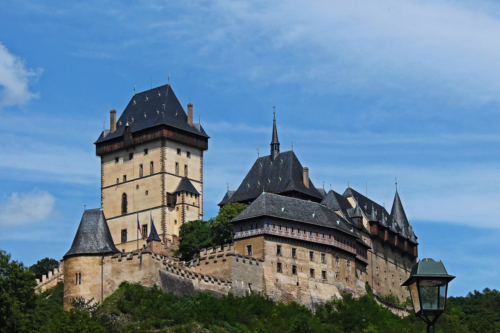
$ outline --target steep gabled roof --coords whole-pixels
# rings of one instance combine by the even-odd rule
[[[375,209],[375,215],[378,221],[382,221],[382,213],[385,213],[385,216],[389,216],[389,213],[385,209],[385,208],[374,201],[368,198],[360,193],[349,187],[345,191],[343,194],[344,198],[353,197],[355,201],[367,217],[371,216],[372,212],[371,213],[372,207]]]
[[[288,151],[279,154],[273,161],[270,155],[259,157],[254,164],[238,188],[229,200],[229,202],[244,202],[253,200],[259,196],[262,192],[279,193],[284,193],[292,191],[296,191],[304,194],[321,201],[323,197],[314,186],[311,180],[309,180],[309,187],[306,187],[303,181],[303,167],[293,151]]]
[[[236,191],[227,190],[227,191],[221,202],[217,205],[220,206],[222,206],[228,203],[231,198],[235,192]]]
[[[332,190],[330,190],[325,196],[321,203],[330,209],[336,211],[340,211],[345,219],[352,223],[352,222],[348,213],[348,210],[352,208],[350,202],[344,197],[338,193]]]
[[[231,223],[257,217],[268,216],[314,225],[336,229],[359,239],[359,236],[353,229],[352,225],[342,217],[330,209],[321,204],[309,201],[268,193],[263,193],[254,201],[241,213],[237,217],[230,221]]]
[[[316,188],[316,190],[320,193],[323,198],[325,197],[327,193],[326,192],[324,188]]]
[[[86,209],[84,212],[79,226],[70,250],[63,256],[66,257],[72,255],[95,254],[112,253],[116,253],[120,252],[115,246],[108,226],[103,211],[100,209]]]
[[[169,84],[135,94],[131,99],[123,112],[119,118],[116,125],[116,131],[111,134],[108,130],[103,131],[95,143],[106,141],[123,135],[127,124],[129,124],[132,133],[145,129],[160,125],[165,125],[179,129],[204,137],[208,137],[202,126],[198,124],[189,125],[187,121],[187,115]]]
[[[175,193],[183,191],[199,195],[200,194],[196,189],[192,183],[187,177],[182,177],[176,189],[173,193]]]

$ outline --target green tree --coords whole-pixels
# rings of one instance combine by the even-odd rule
[[[180,243],[179,244],[178,250],[174,251],[174,254],[181,257],[182,260],[187,261],[192,260],[195,256],[199,255],[200,250],[211,246],[211,232],[210,225],[205,221],[199,220],[195,220],[182,224],[179,230]]]
[[[49,271],[51,271],[56,268],[59,267],[59,263],[57,260],[50,258],[46,257],[46,258],[36,261],[38,262],[29,267],[29,268],[34,274],[36,278],[41,280],[41,279],[43,275],[47,275]]]
[[[0,249],[0,332],[9,332],[28,331],[32,329],[34,318],[34,312],[37,306],[37,297],[35,293],[36,282],[35,277],[31,271],[21,263],[11,260],[11,255]]]
[[[248,206],[240,203],[229,203],[220,208],[218,215],[214,218],[210,219],[209,222],[211,229],[212,246],[215,246],[227,244],[232,242],[232,225],[228,222],[237,216]]]

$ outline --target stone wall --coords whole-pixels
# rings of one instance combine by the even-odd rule
[[[36,279],[37,285],[36,292],[39,293],[43,292],[48,289],[55,287],[58,283],[63,283],[64,281],[64,261],[60,261],[59,267],[54,269],[53,271],[49,271],[47,275],[42,276],[42,280]]]
[[[406,308],[400,307],[395,306],[391,304],[389,304],[381,300],[377,295],[373,295],[376,302],[381,306],[388,309],[389,310],[396,315],[397,315],[402,318],[406,317],[406,316],[410,315],[410,310],[409,312]]]

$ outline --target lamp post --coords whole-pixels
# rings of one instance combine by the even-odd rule
[[[456,277],[449,275],[441,261],[437,262],[429,258],[425,258],[413,266],[408,280],[401,285],[410,287],[409,288],[415,314],[427,323],[428,333],[434,333],[434,325],[440,315],[444,312],[446,303],[448,283]]]

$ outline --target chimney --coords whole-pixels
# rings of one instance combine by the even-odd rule
[[[303,170],[303,182],[305,186],[309,188],[309,171],[308,167],[304,167]]]
[[[194,104],[190,103],[187,105],[188,111],[188,124],[192,126],[193,124],[193,105]]]
[[[116,110],[111,110],[110,113],[110,133],[114,133],[116,130]]]

